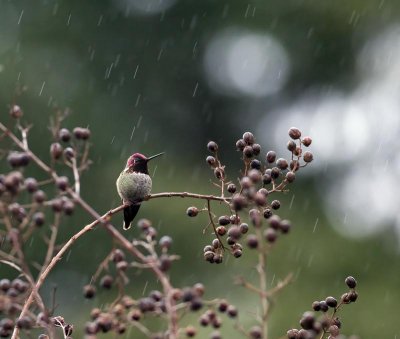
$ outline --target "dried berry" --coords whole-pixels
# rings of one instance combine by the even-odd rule
[[[228,225],[229,223],[230,225],[230,218],[227,216],[220,216],[218,220],[219,225],[224,226]]]
[[[238,311],[236,307],[232,305],[229,305],[226,312],[229,317],[234,318],[238,315]]]
[[[193,207],[189,207],[186,212],[186,213],[189,217],[193,217],[197,216],[199,211],[197,207],[191,206]]]
[[[38,188],[38,184],[36,179],[34,178],[27,178],[24,183],[26,188],[29,193],[34,193]]]
[[[303,156],[303,160],[307,163],[308,163],[312,162],[313,158],[313,154],[311,152],[307,151],[306,151]]]
[[[281,205],[280,201],[278,200],[273,200],[271,203],[271,208],[275,210],[279,209]]]
[[[65,148],[63,153],[65,158],[68,160],[70,160],[75,157],[75,152],[73,148],[69,147]]]
[[[337,305],[337,300],[333,297],[330,296],[325,299],[325,300],[328,306],[332,308],[335,308]]]
[[[250,164],[250,167],[253,169],[260,170],[261,168],[261,162],[257,159],[253,159]]]
[[[297,145],[296,144],[293,140],[289,140],[291,141],[288,141],[287,145],[287,149],[292,152],[296,149]]]
[[[285,176],[285,179],[288,181],[286,182],[292,183],[295,179],[295,173],[291,171],[289,172],[287,172]]]
[[[223,168],[219,167],[214,169],[214,176],[219,180],[223,180],[225,177],[225,173]]]
[[[197,332],[195,327],[188,325],[185,329],[185,333],[187,337],[193,337],[195,336]]]
[[[89,139],[90,135],[90,130],[86,128],[79,127],[75,127],[73,130],[73,133],[76,139],[81,140],[85,140]]]
[[[17,327],[21,329],[26,329],[26,330],[30,329],[33,325],[33,322],[31,318],[27,316],[23,316],[23,317],[17,319],[16,324]]]
[[[283,158],[279,158],[276,162],[276,166],[280,169],[283,170],[287,169],[289,165],[287,160]]]
[[[84,297],[88,299],[92,299],[95,295],[96,294],[96,290],[95,286],[89,284],[84,286],[83,291]]]
[[[58,135],[59,139],[63,141],[64,142],[69,142],[71,137],[71,134],[69,130],[65,128],[61,128],[63,129],[60,129]]]
[[[281,172],[279,168],[275,167],[274,166],[271,170],[271,175],[272,179],[277,179],[279,176]]]
[[[113,277],[110,275],[106,275],[101,278],[100,283],[101,286],[106,289],[111,289],[114,280]]]
[[[246,146],[246,144],[244,140],[243,139],[239,139],[236,143],[236,149],[239,151],[243,151],[245,146]]]
[[[285,234],[289,232],[292,226],[289,220],[282,220],[279,225],[279,228],[283,234]]]
[[[311,312],[305,312],[302,317],[300,321],[300,326],[304,329],[309,330],[313,329],[313,327],[315,320],[314,314]]]
[[[276,240],[278,235],[276,231],[274,229],[270,228],[269,228],[264,231],[264,237],[266,241],[270,243],[274,243]]]
[[[232,194],[236,192],[237,189],[235,184],[231,183],[229,184],[228,184],[227,188],[228,192]]]
[[[260,154],[261,150],[261,146],[258,144],[254,144],[252,145],[253,153],[256,157],[257,156]]]
[[[4,291],[5,292],[11,287],[11,283],[9,279],[8,279],[5,278],[0,280],[0,290]]]
[[[45,223],[45,216],[43,212],[37,212],[33,215],[32,219],[35,225],[40,227],[41,226]]]
[[[207,156],[206,160],[208,164],[212,167],[216,167],[217,165],[217,159],[216,161],[215,157],[211,156]]]
[[[326,301],[320,301],[320,308],[322,312],[327,312],[329,308],[328,303],[327,305]]]
[[[288,339],[299,339],[298,335],[299,331],[296,329],[291,329],[287,331],[287,335]]]
[[[223,236],[225,235],[227,231],[225,226],[220,226],[216,228],[216,230],[219,236]]]
[[[8,155],[7,160],[11,167],[15,168],[18,167],[24,167],[28,165],[30,161],[30,157],[27,153],[23,152],[12,152]]]
[[[263,212],[263,214],[264,218],[269,219],[273,214],[274,213],[270,210],[272,209],[266,208]]]
[[[314,301],[312,304],[312,309],[315,311],[319,311],[321,310],[320,306],[320,302],[318,301]]]
[[[350,302],[354,302],[356,301],[358,297],[358,293],[357,292],[353,290],[354,291],[350,291],[348,294],[348,295]]]
[[[356,287],[357,283],[356,279],[354,277],[350,276],[348,276],[345,280],[346,285],[350,288],[353,289]]]
[[[269,151],[266,156],[267,162],[270,163],[274,163],[276,159],[276,152],[272,151]]]
[[[254,154],[253,149],[251,146],[245,146],[243,150],[243,154],[245,158],[249,158],[253,157]]]
[[[248,232],[249,228],[248,224],[244,223],[240,224],[239,228],[241,233],[244,234],[246,234]]]
[[[63,176],[56,178],[56,185],[61,191],[65,191],[67,189],[69,181],[68,177],[64,176]]]
[[[64,199],[63,202],[63,210],[65,214],[69,216],[73,214],[75,207],[75,205],[73,201],[69,199]]]
[[[311,145],[312,141],[311,137],[306,136],[306,137],[303,138],[302,143],[303,145],[307,147]]]
[[[218,147],[217,143],[213,142],[215,141],[210,141],[209,143],[208,141],[207,148],[211,153],[216,153],[218,151]]]
[[[288,132],[288,133],[291,138],[295,140],[300,138],[301,136],[301,132],[298,128],[294,127],[291,127]]]
[[[52,143],[50,147],[50,153],[52,157],[52,158],[56,160],[60,158],[63,153],[63,148],[60,144],[56,142],[57,143]]]

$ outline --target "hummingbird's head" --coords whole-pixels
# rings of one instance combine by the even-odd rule
[[[136,172],[138,172],[148,174],[148,170],[147,165],[148,161],[165,153],[163,152],[158,154],[157,154],[147,158],[147,157],[142,154],[139,153],[135,153],[129,157],[127,163],[126,167]]]

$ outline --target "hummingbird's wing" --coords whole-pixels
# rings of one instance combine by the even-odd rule
[[[133,220],[138,212],[139,208],[140,208],[140,204],[134,204],[136,205],[131,205],[124,208],[124,220],[123,229],[126,230],[130,228]]]

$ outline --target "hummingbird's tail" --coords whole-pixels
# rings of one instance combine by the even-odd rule
[[[124,220],[123,229],[126,230],[130,228],[133,220],[138,212],[139,208],[140,208],[140,204],[134,204],[136,205],[131,205],[124,208]]]

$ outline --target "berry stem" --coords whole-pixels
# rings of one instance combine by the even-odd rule
[[[267,294],[267,280],[265,266],[266,268],[266,255],[261,229],[257,227],[256,232],[258,238],[260,246],[258,250],[258,260],[257,271],[259,275],[260,293],[262,311],[261,318],[261,323],[263,335],[263,339],[268,339],[268,325],[267,321],[268,311],[269,306]]]

